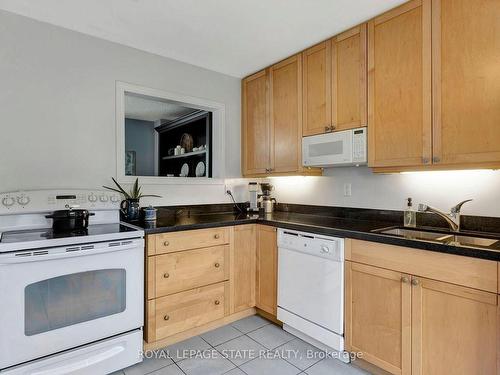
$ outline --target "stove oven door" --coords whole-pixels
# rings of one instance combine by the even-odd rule
[[[143,326],[143,289],[144,239],[134,239],[132,240],[87,244],[68,247],[0,254],[0,370],[8,367],[126,332]]]

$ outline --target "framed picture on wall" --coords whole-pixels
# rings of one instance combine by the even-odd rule
[[[134,176],[136,175],[136,151],[126,151],[125,160],[125,175]]]

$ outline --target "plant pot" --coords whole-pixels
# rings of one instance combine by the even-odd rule
[[[126,199],[121,202],[121,212],[123,216],[123,218],[127,221],[134,221],[139,220],[140,210],[139,199]]]

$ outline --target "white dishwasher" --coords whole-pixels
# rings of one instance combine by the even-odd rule
[[[344,352],[344,239],[289,230],[278,229],[278,301],[277,318],[284,323],[284,329],[298,336],[314,345],[340,352]]]

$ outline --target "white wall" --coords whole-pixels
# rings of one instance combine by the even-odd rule
[[[115,81],[122,81],[224,103],[226,107],[226,132],[225,136],[226,176],[240,176],[240,80],[235,78],[102,40],[5,12],[0,10],[0,191],[46,188],[97,188],[110,182],[110,177],[116,174],[115,124]],[[223,185],[158,185],[145,187],[144,191],[162,194],[165,199],[155,200],[155,204],[227,202]]]
[[[234,78],[39,22],[5,12],[0,11],[0,191],[45,188],[97,188],[109,182],[116,172],[115,129],[115,83],[118,80],[226,103],[226,176],[239,177],[240,168],[240,80]],[[462,199],[475,198],[474,202],[464,206],[464,213],[479,215],[500,216],[500,171],[438,172],[414,174],[373,175],[368,168],[339,168],[327,170],[324,177],[305,177],[273,178],[271,182],[276,185],[275,195],[280,202],[336,206],[401,209],[409,195],[417,202],[424,202],[445,209]],[[224,185],[157,185],[145,186],[145,192],[163,195],[162,199],[144,199],[142,204],[188,204],[229,202]],[[233,191],[238,202],[247,200],[247,179],[230,179],[225,182]],[[352,197],[344,197],[343,189],[345,183],[352,183]]]
[[[344,168],[326,169],[322,177],[282,177],[269,179],[271,183],[275,185],[275,196],[279,202],[319,205],[401,210],[405,206],[406,198],[412,197],[416,205],[422,202],[446,210],[462,200],[471,198],[475,200],[463,206],[463,214],[491,216],[500,216],[500,171],[484,170],[460,171],[428,172],[393,174],[373,174],[369,168],[364,167],[356,168]],[[344,184],[350,184],[352,188],[352,196],[344,197]]]

